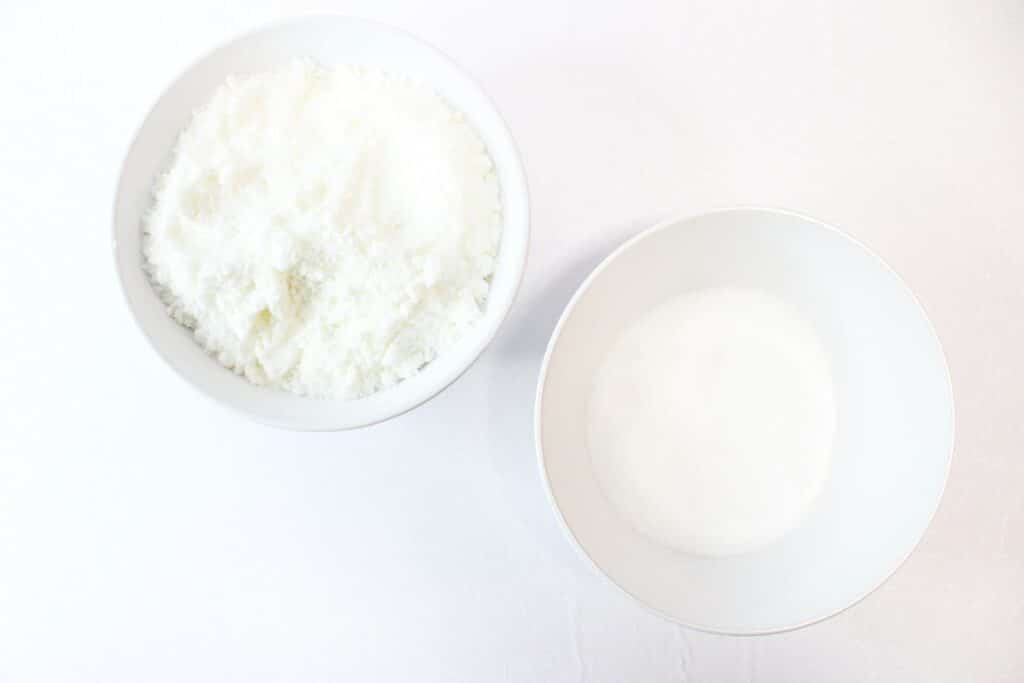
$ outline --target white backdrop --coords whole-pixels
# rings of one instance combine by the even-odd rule
[[[4,0],[0,33],[0,681],[7,683],[181,681],[687,681],[691,682],[1018,681],[1024,678],[1024,357],[1024,4],[1017,0],[587,2],[583,0],[314,2],[140,3]],[[945,500],[921,547],[891,581],[861,604],[824,624],[781,636],[739,639],[692,633],[647,614],[592,573],[561,536],[541,490],[532,444],[532,399],[541,353],[561,308],[584,275],[612,246],[661,217],[738,203],[789,207],[835,223],[876,250],[906,278],[932,316],[949,357],[958,403],[957,451]],[[134,330],[119,300],[110,255],[109,212],[120,156],[147,108],[170,79],[197,55],[235,33],[279,16],[319,8],[392,22],[438,45],[478,78],[502,110],[521,148],[532,190],[534,239],[524,289],[497,341],[467,375],[430,404],[390,423],[354,433],[299,435],[252,425],[201,399],[160,363]]]

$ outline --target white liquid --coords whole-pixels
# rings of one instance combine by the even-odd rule
[[[828,476],[836,422],[830,361],[811,325],[787,304],[763,291],[748,289],[715,289],[687,294],[665,302],[636,321],[615,340],[595,377],[588,403],[588,444],[598,478],[608,498],[638,530],[656,542],[690,553],[716,555],[745,552],[766,545],[798,525],[824,487]]]

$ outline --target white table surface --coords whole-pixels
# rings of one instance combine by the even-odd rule
[[[1024,681],[1024,190],[1024,5],[1018,0],[568,2],[537,0],[497,3],[372,0],[345,2],[120,3],[7,1],[0,26],[0,681],[4,683],[216,681],[682,681],[697,682]],[[765,204],[793,208],[835,223],[876,250],[904,276],[933,316],[955,379],[958,421],[956,456],[944,502],[922,545],[892,580],[862,603],[828,622],[781,636],[740,639],[701,634],[670,625],[633,604],[591,571],[562,537],[541,490],[532,443],[531,407],[542,350],[564,303],[584,275],[612,246],[661,217],[733,204]],[[532,190],[534,239],[523,291],[499,338],[468,374],[432,403],[387,424],[353,433],[295,434],[249,424],[200,398],[158,361],[133,328],[120,302],[110,257],[109,210],[120,157],[141,118],[166,83],[195,56],[234,33],[286,13],[330,8],[399,25],[442,47],[479,79],[501,108],[522,150]]]

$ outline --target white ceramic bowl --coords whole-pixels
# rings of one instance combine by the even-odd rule
[[[194,64],[166,90],[143,122],[124,160],[114,206],[114,249],[117,269],[126,300],[141,330],[158,353],[176,372],[206,395],[258,421],[280,427],[307,430],[345,429],[372,424],[400,414],[433,397],[466,370],[493,338],[513,302],[525,266],[529,228],[528,194],[523,168],[512,137],[492,103],[471,78],[439,51],[410,35],[384,25],[338,16],[307,16],[272,25],[221,46]],[[229,75],[271,69],[297,57],[309,57],[326,64],[354,64],[379,67],[427,83],[465,114],[481,135],[495,163],[500,183],[504,214],[503,231],[497,263],[484,316],[459,342],[407,381],[358,401],[335,401],[306,398],[253,385],[219,365],[194,342],[190,334],[168,316],[142,271],[141,220],[151,201],[150,190],[154,179],[163,167],[177,137],[191,115]]]
[[[730,209],[657,225],[620,247],[589,276],[568,305],[552,337],[541,372],[536,407],[537,449],[548,492],[568,534],[595,566],[628,594],[666,617],[696,629],[735,634],[770,633],[806,625],[839,612],[876,588],[906,559],[923,534],[939,503],[950,466],[954,426],[951,382],[940,344],[921,306],[897,275],[863,246],[833,228],[794,213],[761,209]],[[631,320],[665,299],[690,290],[727,285],[763,288],[791,302],[812,322],[832,356],[838,419],[832,474],[826,490],[805,522],[773,545],[746,555],[700,558],[661,547],[635,531],[604,496],[594,475],[585,437],[585,404],[590,381],[610,342]]]

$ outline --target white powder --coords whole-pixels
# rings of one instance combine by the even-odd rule
[[[779,538],[802,520],[823,488],[828,477],[836,419],[829,359],[810,324],[781,300],[758,290],[725,288],[692,293],[669,300],[641,317],[615,340],[595,378],[588,404],[588,444],[600,483],[612,503],[640,531],[655,541],[690,553],[715,555],[749,551]]]
[[[145,223],[144,253],[151,278],[177,320],[192,329],[196,340],[226,366],[255,382],[311,396],[361,397],[409,377],[450,346],[481,316],[499,243],[501,216],[499,188],[492,162],[479,135],[456,110],[431,90],[395,75],[352,67],[328,68],[298,60],[276,71],[228,80],[195,115],[177,143],[168,171],[154,187],[155,204]]]

